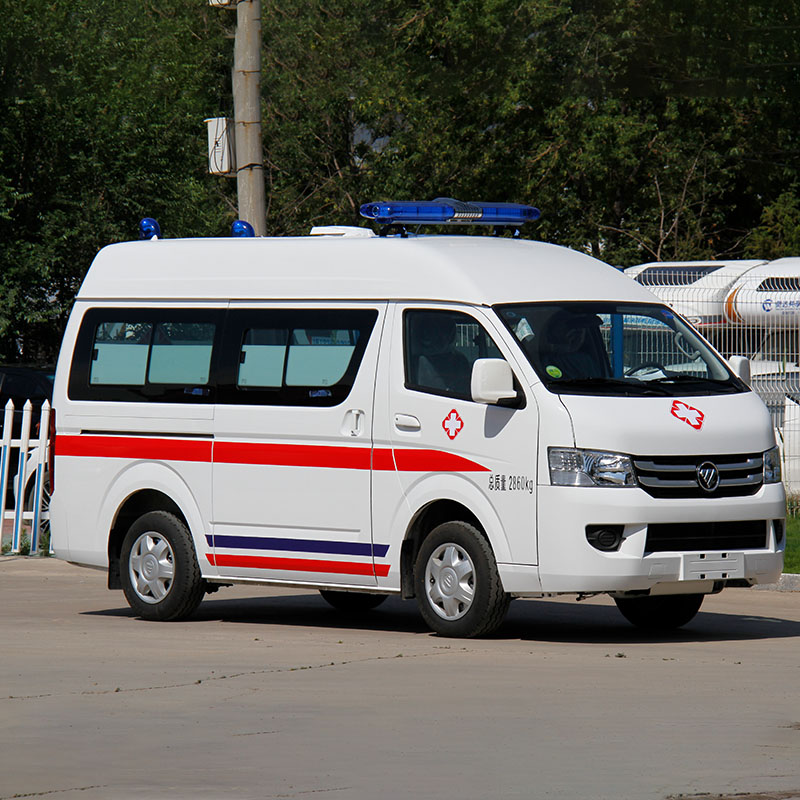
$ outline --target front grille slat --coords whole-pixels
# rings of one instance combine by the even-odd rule
[[[673,551],[716,551],[754,549],[766,549],[768,542],[767,520],[696,523],[670,523],[650,524],[648,528],[645,551],[650,553]]]
[[[644,491],[656,498],[716,498],[753,495],[761,487],[763,480],[763,458],[761,453],[689,456],[637,456],[632,459],[638,483]],[[716,466],[719,472],[719,485],[712,491],[706,491],[698,482],[697,467],[709,461]]]
[[[751,458],[744,462],[732,463],[721,463],[717,465],[720,471],[720,472],[746,470],[750,472],[755,471],[759,471],[763,469],[763,460],[762,456],[757,458]]]
[[[640,485],[647,487],[658,488],[697,488],[697,481],[692,479],[664,479],[656,477],[650,477],[640,476],[639,481]]]
[[[755,485],[760,486],[763,479],[761,474],[738,478],[721,478],[720,485],[725,487],[732,486],[751,486]]]
[[[656,461],[639,459],[637,458],[634,463],[637,468],[643,471],[664,472],[677,472],[681,471],[688,472],[694,472],[696,466],[693,462],[685,463],[660,463]]]

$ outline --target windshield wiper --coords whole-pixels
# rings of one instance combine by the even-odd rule
[[[683,374],[669,374],[659,378],[652,379],[649,383],[688,382],[697,382],[710,383],[718,385],[730,385],[730,379],[716,379],[708,377]]]
[[[656,381],[641,381],[637,379],[621,379],[605,377],[595,377],[591,378],[570,378],[553,381],[548,384],[557,391],[559,386],[571,389],[621,389],[627,394],[663,396],[667,396],[671,393],[664,386],[651,386]]]

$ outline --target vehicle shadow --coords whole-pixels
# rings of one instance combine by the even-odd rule
[[[671,642],[740,641],[800,637],[800,621],[751,615],[730,614],[701,610],[693,620],[682,628],[672,631],[646,631],[629,624],[613,605],[578,604],[574,601],[560,602],[547,602],[525,601],[512,604],[507,619],[496,635],[501,638],[560,643],[625,644]]]
[[[736,641],[800,637],[800,621],[758,616],[747,616],[701,611],[693,621],[678,631],[647,632],[630,625],[612,605],[579,604],[574,601],[552,601],[519,600],[512,603],[505,621],[489,639],[567,643],[622,644],[673,642]],[[305,594],[224,599],[206,599],[189,619],[177,624],[195,624],[215,621],[236,624],[292,626],[313,628],[395,632],[435,636],[422,621],[414,602],[390,598],[377,609],[365,612],[345,612],[332,608],[316,594]],[[134,613],[129,607],[82,612],[91,616],[135,617]]]

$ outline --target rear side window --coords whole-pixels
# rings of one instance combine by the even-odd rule
[[[289,386],[314,386],[323,387],[337,385],[346,374],[361,335],[361,328],[311,329],[298,328],[290,329],[262,329],[255,328],[246,330],[239,358],[239,368],[237,382],[238,388],[279,388],[283,385]]]
[[[215,344],[221,334],[222,312],[217,310],[139,309],[96,309],[88,312],[84,318],[76,345],[70,377],[69,394],[71,399],[92,400],[175,402],[210,402],[213,398],[212,368]]]
[[[291,405],[335,405],[343,401],[350,392],[368,341],[377,318],[377,311],[372,309],[254,309],[230,311],[229,315],[220,375],[220,402],[240,404]]]
[[[70,399],[133,402],[203,403],[333,406],[348,397],[378,315],[377,309],[118,309],[104,308],[86,312],[75,347],[69,385]]]

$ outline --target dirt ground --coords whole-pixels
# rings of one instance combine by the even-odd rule
[[[390,600],[374,612],[351,618],[326,606],[317,593],[256,587],[224,589],[206,599],[192,620],[180,623],[149,623],[133,617],[121,593],[105,589],[105,575],[55,560],[0,557],[0,799],[58,796],[59,800],[128,800],[132,798],[435,798],[439,799],[536,798],[629,800],[743,795],[768,800],[800,798],[800,593],[736,589],[708,598],[699,616],[681,632],[667,636],[643,636],[624,621],[607,598],[514,601],[504,625],[493,638],[478,641],[446,640],[428,633],[411,602]]]

